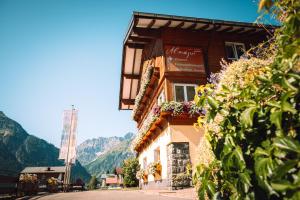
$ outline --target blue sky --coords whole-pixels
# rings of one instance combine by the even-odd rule
[[[6,115],[20,123],[28,133],[38,136],[58,146],[62,130],[62,111],[74,104],[79,111],[78,144],[86,139],[102,136],[121,136],[130,131],[136,132],[136,125],[131,119],[130,111],[118,111],[118,103],[122,42],[133,11],[138,11],[206,18],[252,22],[257,19],[257,1],[249,0],[216,0],[212,1],[190,0],[110,0],[106,1],[94,0],[0,0],[0,75],[1,79],[0,90],[0,108]]]

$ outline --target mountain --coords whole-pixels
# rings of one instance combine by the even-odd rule
[[[133,152],[130,149],[130,145],[134,137],[134,133],[128,133],[123,137],[107,137],[109,138],[102,137],[91,139],[85,141],[77,147],[77,151],[78,159],[84,166],[90,174],[95,175],[98,177],[107,172],[108,171],[112,172],[115,167],[121,166],[122,162],[129,157],[134,156]]]
[[[59,149],[44,140],[29,134],[22,128],[22,126],[15,121],[9,118],[0,110],[0,173],[7,174],[16,175],[27,166],[62,166],[64,165],[62,161],[58,159]],[[72,168],[72,179],[79,178],[79,177],[86,181],[90,180],[90,174],[84,169],[78,161]]]

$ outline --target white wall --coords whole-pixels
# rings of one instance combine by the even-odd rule
[[[147,160],[147,165],[154,161],[154,152],[159,146],[160,150],[160,158],[162,166],[162,179],[167,179],[167,146],[172,142],[189,142],[189,147],[191,162],[193,168],[196,166],[198,158],[198,146],[203,135],[203,129],[197,130],[191,125],[169,125],[155,140],[151,142],[151,144],[140,153],[138,157],[139,162],[142,168],[143,166],[143,161],[146,156]],[[148,175],[148,181],[154,181],[153,175]]]
[[[143,160],[146,156],[147,158],[147,164],[151,163],[149,162],[154,162],[154,153],[155,149],[160,148],[160,157],[162,168],[162,179],[167,179],[167,145],[170,143],[171,139],[170,133],[170,129],[168,126],[151,144],[140,153],[138,157],[141,167],[143,167]],[[149,175],[148,177],[148,181],[154,181],[154,179],[153,175]]]
[[[172,125],[170,126],[171,132],[171,142],[189,142],[189,149],[192,167],[194,168],[197,164],[198,158],[199,157],[198,152],[198,146],[202,137],[203,137],[204,133],[203,129],[200,129],[198,130],[193,127],[193,125]]]

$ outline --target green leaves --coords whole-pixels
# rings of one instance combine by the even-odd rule
[[[282,182],[272,183],[271,184],[272,188],[277,191],[284,191],[292,189],[296,189],[297,187],[298,186],[294,185],[288,181],[280,181]]]
[[[255,106],[251,106],[253,107],[250,107],[243,111],[241,115],[241,122],[246,128],[251,127],[252,127],[253,123],[253,119],[254,113],[255,113],[257,108]]]
[[[258,176],[263,178],[264,179],[271,175],[274,168],[274,164],[272,158],[264,157],[262,158],[257,158],[257,160],[255,162],[255,172]]]
[[[296,114],[297,112],[297,111],[294,107],[288,100],[291,96],[293,96],[294,93],[292,92],[288,92],[284,94],[281,99],[281,108],[283,112],[291,112],[292,114]]]
[[[295,91],[299,90],[298,89],[294,87],[286,77],[283,77],[282,82],[282,86],[288,90]]]
[[[295,152],[299,154],[300,154],[300,146],[299,142],[294,139],[287,137],[283,138],[275,138],[274,141],[274,146],[275,146],[281,149]]]
[[[196,166],[196,169],[193,177],[193,181],[196,185],[197,183],[199,188],[198,191],[198,196],[200,200],[204,200],[208,199],[205,197],[209,197],[211,199],[217,196],[216,192],[217,190],[217,186],[215,183],[215,179],[217,175],[219,167],[219,162],[217,161],[213,161],[209,166],[201,165]]]
[[[226,66],[219,76],[219,83],[215,86],[216,90],[207,92],[202,86],[201,93],[205,94],[197,99],[206,110],[206,115],[199,120],[206,128],[213,151],[220,164],[216,173],[211,166],[203,168],[197,179],[200,184],[199,190],[199,198],[240,199],[291,199],[296,200],[300,199],[300,94],[300,61],[299,46],[300,2],[293,0],[260,0],[260,9],[268,9],[281,17],[282,25],[276,33],[274,40],[255,48],[262,53],[245,61],[240,60]],[[236,82],[233,77],[238,78]],[[265,44],[269,47],[264,48]]]
[[[128,187],[136,187],[138,184],[138,179],[136,178],[137,170],[138,172],[140,168],[139,164],[138,159],[134,158],[129,158],[125,160],[124,159],[122,166],[123,171],[124,181],[123,180],[125,186]]]
[[[217,109],[218,108],[218,104],[216,100],[210,96],[207,96],[207,100],[209,105],[210,105],[212,109]]]
[[[280,110],[276,110],[272,112],[271,112],[270,116],[270,120],[272,124],[274,124],[277,128],[278,129],[282,129],[281,123],[282,119],[282,112]]]
[[[298,164],[298,161],[296,160],[289,160],[284,163],[280,165],[275,169],[277,170],[274,170],[272,178],[275,180],[282,180],[282,179],[285,175],[286,174]]]

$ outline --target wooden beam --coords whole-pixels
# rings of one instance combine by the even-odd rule
[[[258,30],[254,29],[250,29],[250,30],[245,31],[240,34],[247,34],[245,35],[249,34],[254,33]]]
[[[206,30],[208,27],[209,29],[209,26],[211,25],[207,24],[206,25],[200,28],[199,30]]]
[[[126,105],[134,105],[135,101],[135,99],[121,99],[122,103],[124,103]]]
[[[170,25],[172,21],[170,20],[166,21],[168,22],[161,28],[166,28],[170,26],[168,25]]]
[[[190,30],[194,29],[197,25],[197,23],[194,23],[185,29]]]
[[[128,79],[140,79],[140,75],[132,74],[123,74],[124,77]]]
[[[214,25],[214,28],[211,30],[218,31],[221,27],[221,25]]]
[[[130,48],[140,49],[144,49],[145,45],[143,44],[130,42],[126,42],[128,43],[124,44]]]
[[[143,38],[135,36],[131,36],[127,39],[130,40],[133,42],[140,42],[147,43],[151,42],[151,39],[149,38]]]
[[[155,19],[152,19],[150,23],[148,24],[147,28],[152,28],[152,27],[156,21]]]
[[[244,31],[246,29],[244,28],[241,28],[237,29],[233,31],[229,32],[230,34],[234,33],[238,33]]]
[[[135,18],[134,21],[133,27],[136,27],[137,23],[138,25],[139,19],[140,18]]]
[[[231,26],[229,27],[228,27],[220,31],[221,32],[227,32],[233,30],[233,27]]]
[[[129,96],[131,99],[132,89],[133,80],[130,81],[130,87]],[[136,51],[138,50],[134,49],[133,62],[133,63],[135,63]],[[134,72],[134,64],[133,65],[131,73],[132,75]]]
[[[263,29],[259,30],[256,32],[248,34],[247,36],[250,36],[248,37],[255,35],[260,34],[268,32],[267,31]]]
[[[160,37],[160,31],[156,29],[152,29],[142,28],[134,27],[133,29],[133,33],[139,36],[140,37],[149,38],[154,39]]]
[[[183,26],[185,22],[183,20],[182,22],[178,24],[175,28],[181,28]]]

